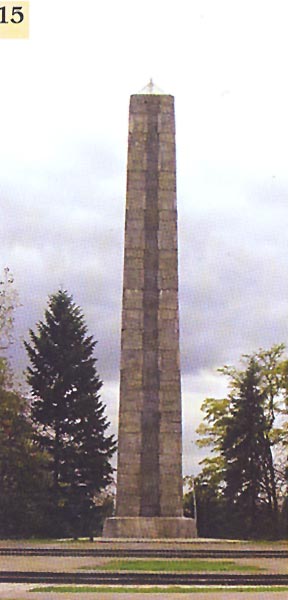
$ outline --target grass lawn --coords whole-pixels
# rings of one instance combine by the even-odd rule
[[[82,567],[82,569],[91,571],[95,570],[116,571],[133,571],[137,572],[141,571],[150,572],[227,572],[231,571],[242,572],[258,572],[266,570],[255,565],[245,565],[229,560],[217,560],[213,559],[209,560],[193,559],[143,559],[115,559],[95,567]]]
[[[136,593],[145,593],[149,594],[162,593],[168,594],[169,593],[203,593],[216,592],[221,593],[231,591],[231,593],[236,592],[250,593],[261,592],[279,592],[288,591],[288,586],[264,586],[258,587],[254,586],[248,587],[195,587],[174,586],[160,587],[155,586],[147,587],[130,587],[124,586],[120,587],[106,586],[48,586],[46,587],[33,588],[30,592],[40,592],[47,593],[51,592],[58,593],[68,593],[72,594],[83,593]]]

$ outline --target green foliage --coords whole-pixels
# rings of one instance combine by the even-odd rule
[[[205,465],[199,475],[193,479],[193,483],[188,491],[184,496],[184,512],[185,516],[195,518],[195,504],[196,506],[196,515],[198,536],[202,537],[217,538],[228,537],[226,503],[223,494],[223,461],[221,457],[215,456],[205,460]]]
[[[195,481],[198,515],[198,528],[200,535],[232,537],[277,537],[279,532],[279,498],[284,507],[284,499],[287,489],[283,470],[275,463],[276,447],[284,448],[287,437],[287,425],[283,419],[283,413],[287,412],[288,368],[287,361],[283,359],[284,345],[277,345],[266,351],[261,350],[249,356],[242,356],[242,368],[238,369],[226,366],[219,370],[228,378],[230,392],[224,400],[209,398],[203,403],[204,421],[198,429],[199,445],[209,447],[212,454],[202,461],[202,471]]]
[[[33,439],[34,431],[27,415],[27,403],[19,394],[1,387],[0,392],[0,536],[4,537],[32,535],[41,532],[45,528],[44,517],[47,507],[46,495],[47,489],[47,476],[44,468],[47,461],[46,456],[38,450]]]
[[[261,385],[263,377],[259,363],[254,355],[248,359],[245,370],[233,377],[232,390],[230,394],[230,411],[221,445],[221,453],[224,459],[224,477],[226,485],[224,491],[230,513],[239,524],[238,535],[243,531],[243,517],[245,525],[245,532],[248,537],[258,537],[263,529],[263,507],[265,513],[270,513],[270,521],[275,518],[275,528],[277,524],[276,518],[278,509],[277,498],[273,506],[273,488],[275,484],[274,473],[271,469],[272,456],[269,435],[273,422],[270,412],[275,410],[273,400],[271,407],[265,386]],[[266,409],[265,403],[269,404],[267,413]]]
[[[48,458],[38,449],[34,441],[34,431],[29,416],[29,409],[27,401],[19,392],[14,390],[12,372],[6,357],[3,355],[13,340],[14,311],[19,304],[17,291],[14,286],[14,279],[7,267],[0,282],[0,350],[2,354],[0,358],[0,537],[12,537],[20,535],[24,536],[42,532],[44,528],[45,514],[47,510],[47,477],[44,467]]]
[[[53,525],[51,534],[80,536],[81,535],[93,535],[101,514],[101,509],[94,504],[95,496],[111,482],[113,470],[110,460],[115,450],[115,439],[105,433],[109,425],[105,413],[105,408],[99,394],[102,384],[96,371],[96,359],[92,356],[96,343],[91,336],[87,336],[87,328],[80,309],[66,291],[59,291],[50,297],[44,321],[38,323],[36,332],[30,330],[30,343],[25,343],[31,365],[28,369],[27,379],[32,389],[32,419],[37,426],[39,446],[50,456],[50,467],[53,474],[53,486],[51,492],[53,503]]]

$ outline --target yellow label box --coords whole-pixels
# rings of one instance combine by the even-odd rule
[[[3,38],[9,39],[14,38],[14,39],[29,38],[29,1],[3,2],[0,1],[0,39]]]

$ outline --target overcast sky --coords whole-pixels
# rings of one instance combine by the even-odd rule
[[[8,265],[13,273],[23,306],[17,310],[17,335],[27,338],[27,332],[43,315],[49,294],[64,286],[83,310],[90,330],[97,340],[98,369],[104,382],[103,395],[114,431],[117,426],[121,297],[127,139],[129,96],[141,90],[151,77],[163,91],[175,95],[179,232],[181,345],[184,435],[184,473],[195,472],[198,454],[195,448],[195,427],[199,424],[201,403],[205,397],[225,394],[225,383],[216,370],[225,363],[237,364],[240,355],[281,342],[288,343],[288,134],[287,37],[288,9],[287,0],[200,0],[169,2],[165,0],[119,1],[30,0],[31,29],[30,40],[0,40],[1,89],[0,102],[0,201],[1,269]],[[21,341],[14,344],[14,364],[19,373],[27,364]]]

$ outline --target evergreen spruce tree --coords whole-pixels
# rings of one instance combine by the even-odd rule
[[[67,292],[60,290],[50,297],[44,320],[38,323],[36,333],[30,329],[30,343],[25,342],[31,365],[28,369],[27,379],[32,389],[32,418],[37,426],[39,444],[50,456],[53,481],[51,496],[54,509],[52,534],[93,535],[97,510],[94,501],[96,495],[111,483],[113,470],[110,461],[116,448],[114,437],[106,434],[109,423],[105,415],[105,408],[99,394],[102,384],[96,369],[96,360],[93,355],[96,342],[93,337],[87,335],[87,329],[82,312]]]
[[[266,435],[267,425],[264,410],[264,400],[261,388],[261,378],[259,366],[253,356],[249,361],[247,368],[244,372],[238,374],[239,379],[230,395],[230,412],[222,442],[222,453],[225,465],[224,478],[226,482],[225,495],[228,501],[229,512],[234,513],[240,526],[239,535],[245,531],[250,538],[259,535],[258,527],[261,523],[261,512],[262,504],[266,504],[267,500],[266,480],[267,476]]]

